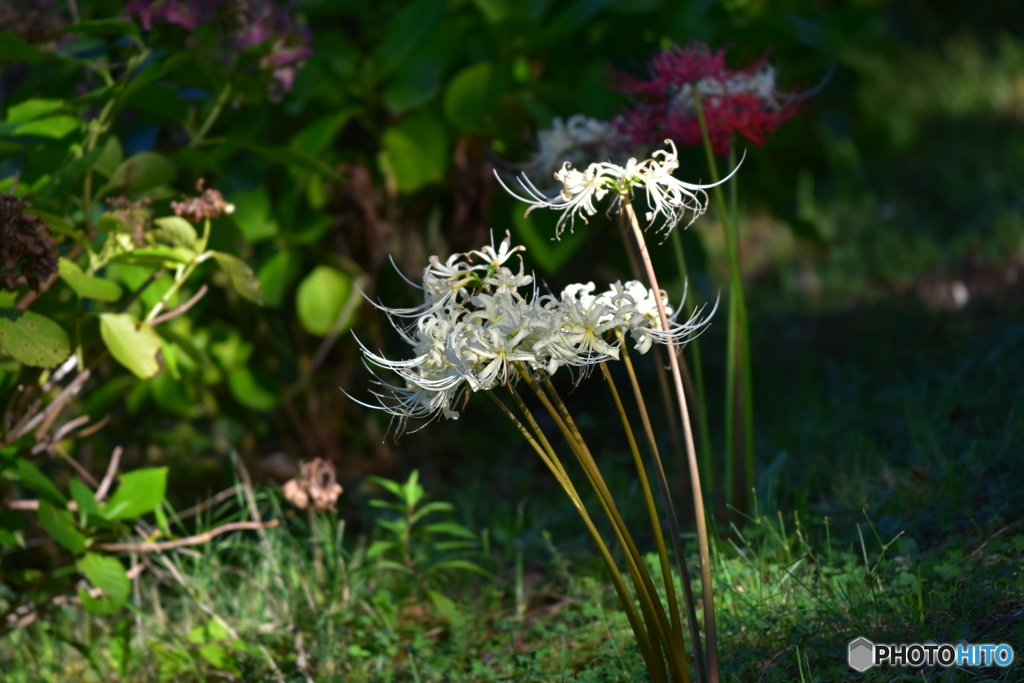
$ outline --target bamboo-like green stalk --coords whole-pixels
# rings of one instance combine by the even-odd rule
[[[669,353],[669,359],[682,422],[690,474],[701,564],[704,607],[706,655],[708,683],[719,683],[720,676],[716,625],[709,545],[700,474],[686,399],[677,354]],[[643,233],[629,197],[624,194],[621,198],[621,206],[634,231],[651,288],[654,292],[662,329],[669,330],[670,326],[664,304],[660,295],[660,289]]]
[[[644,397],[627,347],[623,342],[622,331],[616,331],[620,342],[620,353],[630,379],[631,385],[655,464],[662,496],[665,504],[671,539],[683,590],[689,629],[694,651],[695,666],[700,683],[706,681],[707,675],[696,612],[695,602],[690,577],[682,547],[678,519],[671,496],[656,440]]]
[[[607,363],[601,363],[600,367],[610,390],[624,429],[637,472],[645,501],[662,572],[673,632],[680,638],[682,633],[682,627],[670,564],[657,509],[644,464],[627,414]]]
[[[652,646],[649,635],[640,619],[622,575],[614,561],[608,548],[593,522],[580,497],[552,448],[527,407],[513,387],[509,388],[519,408],[545,445],[542,447],[538,442],[499,398],[491,391],[486,392],[497,405],[504,415],[513,423],[549,469],[567,494],[583,520],[591,536],[598,547],[599,553],[605,565],[638,643],[642,655],[654,680],[658,683],[667,679],[660,656]],[[660,670],[660,678],[656,674]]]
[[[737,198],[738,194],[734,179],[731,191],[731,202],[728,208],[720,185],[716,185],[713,190],[721,217],[730,272],[730,283],[726,375],[725,456],[725,474],[723,488],[731,503],[741,509],[746,507],[746,498],[753,484],[754,457],[753,444],[752,377],[749,360],[749,332],[739,267]],[[696,97],[696,109],[703,140],[703,144],[712,182],[718,183],[720,178],[701,100]],[[743,479],[737,474],[735,464],[740,443],[736,433],[736,412],[742,400],[744,434]],[[741,379],[737,387],[737,363]],[[737,401],[737,388],[741,394]]]

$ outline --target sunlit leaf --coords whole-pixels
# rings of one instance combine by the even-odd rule
[[[114,358],[138,377],[144,379],[154,376],[160,371],[161,364],[158,357],[164,342],[148,323],[142,322],[130,314],[105,313],[100,315],[100,329],[102,338]]]
[[[317,336],[325,336],[332,329],[352,290],[352,281],[348,275],[330,266],[320,265],[302,280],[296,292],[296,304],[299,320],[306,331]]]
[[[77,529],[73,520],[68,512],[57,508],[47,500],[41,498],[39,502],[38,515],[38,521],[43,530],[61,545],[71,552],[76,554],[82,552],[86,545],[86,537]]]
[[[161,503],[166,493],[167,467],[140,469],[125,473],[121,478],[119,486],[103,510],[103,516],[108,519],[132,519],[152,511]]]
[[[155,219],[156,233],[160,238],[176,246],[190,249],[195,246],[197,239],[197,234],[193,225],[184,218],[177,216],[169,216]]]
[[[386,162],[394,176],[400,190],[407,193],[412,192],[427,184],[444,180],[448,159],[448,149],[446,132],[442,123],[432,115],[424,113],[401,123],[385,131],[381,138],[381,144],[386,156]]]
[[[115,283],[107,279],[84,274],[78,266],[65,258],[61,257],[59,263],[59,277],[82,298],[90,298],[106,302],[112,302],[118,300],[122,294],[121,288]]]
[[[0,347],[21,363],[38,367],[55,367],[68,358],[71,352],[70,340],[62,327],[45,316],[29,311],[23,311],[16,308],[0,308]]]
[[[24,122],[29,121],[59,109],[64,106],[64,100],[52,99],[33,98],[10,106],[7,112],[7,122],[11,123]]]

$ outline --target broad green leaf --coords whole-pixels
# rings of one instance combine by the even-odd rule
[[[263,264],[258,271],[257,276],[263,295],[264,302],[268,307],[277,308],[282,304],[288,283],[294,271],[295,260],[290,251],[282,249],[278,251]]]
[[[7,119],[8,123],[26,122],[47,114],[64,106],[64,101],[56,99],[31,99],[12,105],[8,108]]]
[[[459,624],[465,621],[465,617],[459,610],[455,602],[443,594],[429,589],[428,595],[437,613],[443,618],[451,624]]]
[[[422,42],[434,33],[441,24],[448,10],[448,0],[417,0],[407,5],[395,18],[386,29],[384,37],[374,56],[377,74],[381,77],[385,77],[401,65],[407,57],[411,55]]]
[[[142,40],[138,27],[132,22],[126,19],[115,18],[82,21],[76,24],[70,24],[60,29],[57,33],[76,33],[86,35],[117,35],[131,37],[137,44],[142,45]]]
[[[62,138],[80,127],[81,121],[76,117],[65,115],[59,115],[30,121],[17,127],[14,131],[15,135],[46,137],[56,139]]]
[[[52,482],[35,464],[24,458],[18,458],[16,461],[15,472],[23,485],[36,492],[58,502],[62,505],[66,504],[67,499]]]
[[[381,138],[381,142],[386,158],[386,162],[394,176],[400,190],[407,193],[412,192],[427,184],[443,180],[448,162],[448,147],[444,126],[438,119],[426,113],[407,120],[385,131]]]
[[[52,54],[44,52],[26,41],[19,36],[8,32],[0,31],[0,63],[11,62],[20,62],[30,64],[37,64],[49,61],[55,58]]]
[[[71,221],[63,217],[32,207],[26,212],[38,217],[54,232],[77,238],[81,236],[81,232],[75,229]]]
[[[98,614],[111,614],[115,612],[127,603],[131,590],[131,583],[127,576],[125,568],[121,562],[115,558],[95,553],[86,553],[76,564],[78,569],[94,587],[99,588],[103,594],[100,598],[91,598],[86,591],[79,591],[91,599],[89,601],[83,600],[83,604],[88,610]]]
[[[118,300],[122,294],[121,288],[115,283],[107,279],[91,276],[84,274],[78,266],[65,258],[61,257],[59,261],[59,274],[62,280],[82,298],[90,298],[106,302],[112,302]]]
[[[98,172],[105,177],[109,179],[124,160],[124,155],[122,147],[119,140],[116,135],[110,135],[101,150],[101,152],[93,167]]]
[[[55,367],[68,358],[71,352],[70,341],[65,331],[55,322],[39,314],[14,308],[0,308],[0,347],[20,362],[34,367]]]
[[[192,250],[180,247],[158,246],[137,248],[119,255],[112,259],[112,262],[122,262],[135,265],[146,266],[154,269],[159,268],[171,268],[190,263],[197,256]]]
[[[191,629],[187,635],[187,639],[189,643],[196,644],[206,643],[207,639],[207,629],[202,626],[196,626]]]
[[[348,275],[330,266],[320,265],[304,278],[298,287],[296,295],[296,304],[299,320],[306,331],[317,336],[325,336],[333,327],[352,290],[352,282]]]
[[[196,245],[197,235],[195,228],[188,220],[178,216],[169,216],[155,219],[153,223],[157,226],[156,233],[160,238],[176,246],[191,249]]]
[[[227,640],[230,636],[230,634],[220,621],[213,619],[207,621],[206,632],[211,640]]]
[[[357,111],[353,108],[349,108],[336,113],[324,116],[314,121],[296,134],[289,143],[290,148],[299,152],[315,157],[328,148],[346,124]]]
[[[270,147],[243,140],[229,138],[222,141],[222,145],[233,146],[253,152],[269,160],[297,170],[302,170],[337,179],[341,179],[340,175],[324,162],[314,156],[289,147]]]
[[[263,305],[262,294],[260,288],[260,284],[252,270],[244,261],[232,255],[221,252],[209,252],[228,276],[234,289],[244,298],[258,305]]]
[[[138,377],[144,379],[155,376],[160,370],[161,363],[157,357],[164,342],[148,323],[138,321],[135,317],[129,314],[103,313],[100,317],[100,329],[103,340],[115,359]]]
[[[394,114],[402,114],[431,100],[440,91],[440,61],[435,55],[424,55],[418,59],[411,60],[390,77],[384,87],[382,97],[384,103]]]
[[[78,506],[78,511],[80,519],[84,524],[90,515],[96,517],[100,516],[100,509],[92,490],[87,487],[83,482],[76,478],[72,477],[68,483],[68,487],[72,498]]]
[[[465,68],[450,81],[444,96],[444,109],[447,119],[460,129],[480,133],[486,128],[485,118],[491,111],[502,93],[505,74],[489,62],[483,62]]]
[[[107,519],[131,519],[153,511],[161,502],[165,496],[168,467],[137,469],[122,475],[118,488],[103,509],[103,516]]]
[[[219,670],[228,672],[236,676],[242,675],[231,654],[224,646],[217,644],[207,644],[199,649],[199,654],[212,665]]]
[[[175,166],[160,154],[153,152],[142,152],[126,159],[112,173],[108,182],[100,191],[98,195],[105,195],[111,192],[122,192],[126,194],[135,194],[173,181],[176,174]]]
[[[510,8],[508,0],[474,0],[474,3],[490,24],[498,23],[507,17],[510,12]]]
[[[532,260],[548,273],[554,274],[583,246],[586,240],[585,229],[575,232],[565,231],[559,240],[553,240],[556,231],[557,215],[553,212],[533,212],[528,217],[524,215],[525,207],[518,203],[513,209],[512,219],[516,230],[516,237],[528,250]]]
[[[278,233],[279,227],[274,217],[272,203],[269,193],[263,185],[251,190],[230,193],[228,200],[236,206],[235,211],[231,215],[231,219],[239,229],[246,242],[253,243],[272,237]]]
[[[73,520],[67,511],[58,509],[47,500],[41,498],[39,502],[38,519],[40,526],[55,540],[71,552],[77,554],[82,552],[86,546],[86,537],[76,527]]]
[[[237,401],[246,407],[257,412],[269,412],[276,407],[278,398],[276,393],[260,384],[250,369],[246,366],[242,366],[229,371],[227,380],[230,391]]]

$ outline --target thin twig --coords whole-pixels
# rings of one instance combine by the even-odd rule
[[[101,543],[91,547],[110,552],[160,552],[186,546],[199,545],[207,542],[216,536],[230,531],[251,530],[261,531],[267,528],[275,527],[280,524],[280,520],[271,520],[267,522],[240,522],[228,523],[201,534],[165,542],[117,543]]]
[[[234,496],[237,492],[239,487],[235,485],[216,494],[206,500],[175,514],[171,517],[170,521],[175,522],[196,515],[217,504]]]
[[[41,440],[32,447],[30,452],[33,456],[45,451],[52,452],[56,445],[70,432],[79,426],[88,423],[91,418],[89,415],[82,415],[69,421],[62,425],[55,433],[52,437]]]
[[[120,458],[124,449],[120,446],[116,446],[112,452],[108,468],[102,481],[95,494],[95,498],[97,502],[101,502],[106,497],[118,469]]]
[[[177,308],[156,317],[149,321],[151,326],[155,326],[161,323],[165,322],[186,312],[198,302],[208,292],[208,286],[204,283],[193,297]]]
[[[54,400],[20,427],[9,435],[6,442],[10,443],[19,439],[45,420],[52,423],[50,416],[56,414],[70,399],[76,395],[91,374],[89,369],[83,369],[75,378]]]

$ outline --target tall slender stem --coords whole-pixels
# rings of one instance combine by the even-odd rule
[[[708,535],[699,469],[687,404],[677,354],[669,353],[669,360],[680,410],[690,472],[701,563],[705,627],[706,657],[708,672],[708,683],[720,683],[717,637]],[[660,293],[660,289],[643,233],[628,195],[622,195],[622,207],[631,225],[639,245],[641,258],[646,269],[650,285],[654,292],[662,328],[666,330],[670,329],[668,318]]]
[[[621,332],[617,332],[620,342],[620,353],[626,367],[652,455],[655,464],[662,496],[666,507],[670,535],[683,590],[688,622],[699,683],[704,683],[707,676],[691,582],[681,542],[681,535],[678,523],[678,519],[671,496],[646,404],[627,346],[621,343],[623,336]]]

